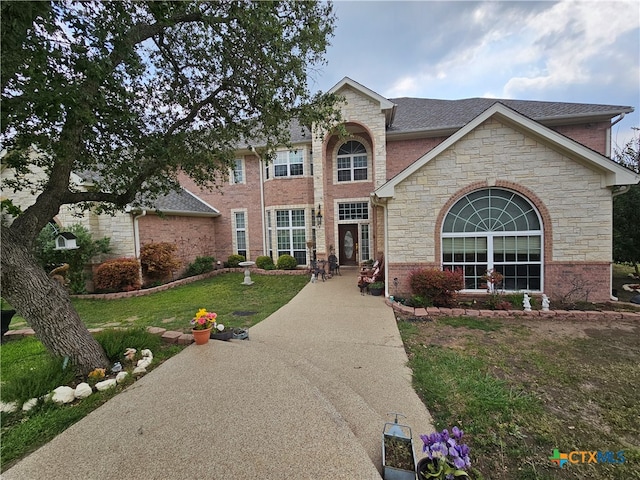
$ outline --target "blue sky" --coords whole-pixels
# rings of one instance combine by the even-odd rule
[[[335,34],[327,53],[327,64],[311,75],[311,90],[328,90],[346,75],[389,99],[401,96],[447,99],[481,97],[590,103],[631,106],[636,110],[615,126],[612,133],[612,143],[622,145],[632,136],[631,127],[640,127],[640,4],[637,0],[623,1],[542,1],[466,2],[460,1],[335,1],[334,5],[337,18]]]

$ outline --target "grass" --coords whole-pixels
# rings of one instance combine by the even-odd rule
[[[262,320],[292,299],[308,281],[307,276],[251,276],[255,283],[250,287],[241,285],[244,278],[243,274],[230,273],[141,297],[110,300],[73,299],[73,304],[87,326],[107,328],[95,336],[111,361],[124,361],[122,355],[127,347],[139,349],[148,348],[154,353],[154,367],[180,351],[183,347],[163,344],[158,336],[148,334],[144,329],[148,326],[160,326],[168,329],[187,332],[191,331],[190,320],[200,307],[219,313],[217,318],[229,328],[238,327],[248,328]],[[50,440],[115,395],[122,387],[102,392],[98,392],[79,402],[67,405],[57,405],[50,402],[41,402],[29,412],[2,413],[0,423],[2,441],[0,447],[0,470],[4,471],[21,458]],[[42,396],[60,385],[71,385],[80,381],[62,369],[62,360],[50,358],[43,345],[35,337],[3,343],[0,349],[1,368],[0,375],[2,385],[0,396],[4,402],[17,401],[20,405],[28,399]],[[11,328],[25,328],[24,319],[15,316]],[[127,327],[121,329],[108,327]]]
[[[165,291],[138,297],[108,300],[72,298],[72,303],[88,328],[142,326],[155,326],[177,331],[190,332],[191,328],[189,322],[199,308],[205,308],[218,314],[219,321],[229,328],[238,327],[248,328],[266,318],[295,296],[308,281],[306,275],[252,275],[253,285],[243,286],[244,273],[229,273],[204,280],[176,287]],[[11,329],[25,328],[26,324],[23,318],[15,315],[10,326]]]
[[[516,479],[529,480],[568,479],[640,479],[640,471],[637,467],[640,460],[640,399],[634,386],[640,385],[640,327],[631,321],[605,326],[595,323],[561,320],[491,319],[486,330],[467,318],[448,318],[432,322],[398,321],[413,372],[414,387],[433,416],[438,430],[458,425],[465,430],[474,468],[471,478],[499,480]],[[573,464],[560,470],[548,460],[555,448],[564,453],[575,451],[623,451],[626,459],[624,464]]]

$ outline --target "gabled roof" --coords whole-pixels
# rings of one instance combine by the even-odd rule
[[[385,122],[388,127],[394,122],[394,120],[396,105],[391,101],[380,95],[372,90],[353,80],[348,77],[345,77],[328,91],[331,93],[337,93],[342,89],[346,87],[350,87],[379,104],[381,111],[385,113]]]
[[[404,98],[391,99],[397,106],[395,120],[388,130],[389,135],[404,133],[434,130],[436,131],[461,128],[494,104],[498,102],[521,114],[548,126],[558,125],[579,119],[585,123],[592,121],[605,121],[624,113],[629,113],[633,111],[633,107],[591,104],[498,99],[484,98],[474,98],[458,100],[442,100],[419,98]]]
[[[173,191],[156,199],[153,207],[155,210],[165,214],[169,214],[191,216],[200,216],[215,217],[220,216],[220,212],[216,209],[183,187],[180,191]]]
[[[640,180],[640,175],[614,162],[608,158],[568,138],[529,118],[499,102],[495,103],[430,151],[372,193],[372,195],[381,198],[392,198],[395,193],[395,187],[440,154],[487,120],[494,117],[500,122],[522,131],[547,143],[565,155],[582,160],[592,168],[602,172],[603,186],[626,185],[637,184]]]

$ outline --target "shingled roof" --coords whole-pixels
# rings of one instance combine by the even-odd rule
[[[633,107],[591,104],[536,101],[512,100],[488,98],[474,98],[458,100],[444,100],[403,97],[389,100],[396,105],[395,119],[387,131],[391,133],[400,133],[416,131],[443,130],[460,128],[497,102],[501,103],[533,120],[549,125],[563,123],[570,119],[580,118],[589,121],[610,119],[622,113],[629,113],[633,111]]]
[[[202,200],[184,188],[180,192],[173,191],[156,199],[154,206],[156,210],[166,214],[176,214],[198,216],[208,216],[215,217],[220,215],[219,211]]]

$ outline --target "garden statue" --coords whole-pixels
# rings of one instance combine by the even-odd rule
[[[531,307],[530,298],[526,292],[524,295],[523,301],[524,311],[531,311]]]
[[[550,302],[546,294],[543,294],[542,297],[542,311],[549,311]]]

